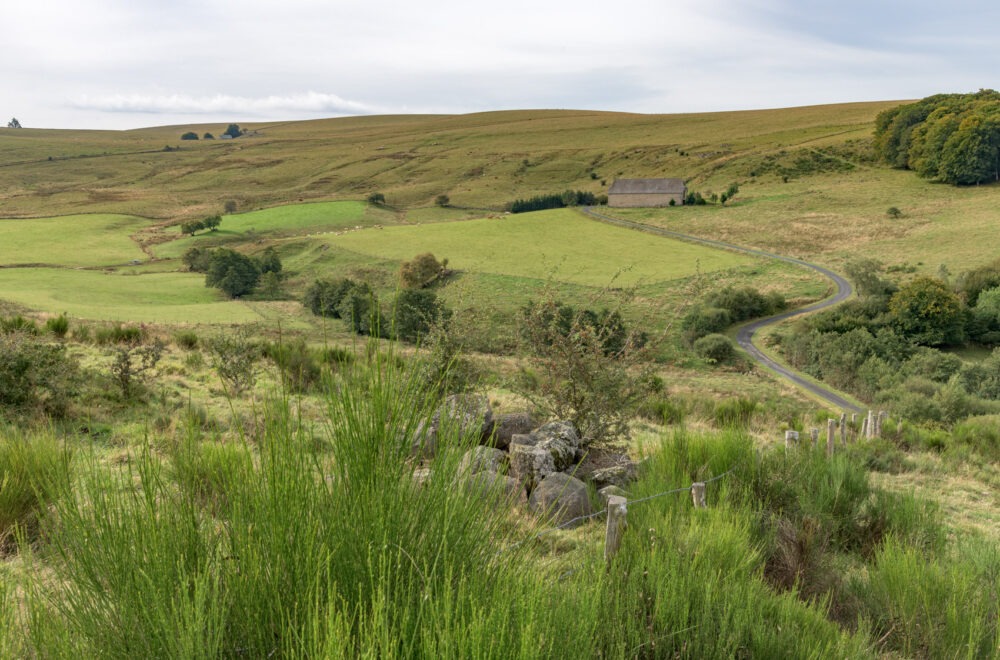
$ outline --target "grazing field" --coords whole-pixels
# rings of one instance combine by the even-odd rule
[[[157,273],[141,275],[126,275],[83,270],[36,268],[0,269],[0,290],[3,298],[31,308],[58,314],[64,312],[73,317],[106,320],[163,323],[235,323],[261,320],[260,304],[228,301],[215,289],[205,288],[203,276],[189,273]]]
[[[428,225],[385,227],[329,238],[331,243],[347,249],[387,259],[406,260],[419,253],[430,252],[449,259],[449,268],[495,274],[544,280],[550,277],[557,281],[593,286],[627,286],[689,277],[699,271],[706,273],[751,264],[753,260],[742,255],[634,232],[593,221],[572,210],[556,210],[542,212]]]
[[[359,201],[341,201],[287,205],[239,214],[225,216],[218,230],[214,232],[202,232],[193,236],[178,237],[167,235],[174,239],[155,248],[156,256],[162,258],[177,258],[190,247],[247,241],[263,236],[278,237],[335,231],[360,227],[368,227],[395,222],[395,214]],[[179,232],[179,228],[172,228],[166,231]]]
[[[141,218],[109,214],[94,214],[41,218],[0,220],[0,266],[41,264],[77,267],[110,266],[148,258],[130,236],[149,225],[149,221]]]

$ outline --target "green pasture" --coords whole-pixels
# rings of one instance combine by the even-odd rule
[[[131,238],[131,234],[149,225],[149,221],[138,217],[109,214],[94,214],[41,218],[0,220],[0,265],[25,264],[38,264],[85,267],[122,264],[134,260],[144,260],[148,258]]]
[[[299,204],[275,207],[246,213],[225,216],[218,230],[214,232],[200,232],[194,236],[181,235],[179,227],[169,229],[177,233],[178,239],[155,247],[155,254],[161,258],[178,258],[190,247],[214,245],[245,241],[257,235],[281,236],[286,235],[332,232],[359,227],[368,227],[395,222],[395,216],[391,212],[373,207],[358,201],[342,201]]]
[[[591,220],[573,210],[556,210],[465,221],[412,226],[395,226],[354,232],[329,238],[329,243],[360,253],[387,259],[408,260],[421,253],[432,252],[440,259],[447,258],[451,269],[573,283],[591,286],[624,286],[684,278],[699,272],[707,273],[753,263],[752,259],[741,255],[619,228]]]
[[[187,273],[159,273],[143,275],[121,275],[99,271],[39,268],[0,268],[0,297],[36,310],[54,313],[66,313],[72,317],[100,320],[133,321],[160,323],[234,323],[261,320],[265,315],[262,303],[247,303],[226,300],[217,290],[204,287],[204,276]]]

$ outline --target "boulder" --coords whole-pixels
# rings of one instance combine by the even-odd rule
[[[610,450],[605,450],[591,447],[584,458],[572,473],[578,478],[586,482],[592,483],[599,489],[605,486],[612,485],[623,487],[636,478],[638,471],[637,464],[629,458],[626,454]]]
[[[528,434],[535,427],[535,423],[530,413],[524,412],[502,414],[495,418],[493,437],[492,436],[491,445],[499,449],[507,449],[511,443],[514,436],[518,434]]]
[[[479,472],[468,477],[464,483],[466,489],[469,494],[478,497],[488,497],[501,499],[511,502],[515,502],[524,497],[520,484],[514,478],[490,472]]]
[[[413,439],[413,452],[422,454],[429,457],[435,455],[440,434],[446,429],[450,433],[454,433],[463,437],[474,436],[479,443],[490,438],[493,430],[493,414],[487,397],[479,395],[449,395],[445,401],[433,414],[430,419],[423,422],[418,426]]]
[[[529,508],[537,514],[547,516],[554,524],[561,524],[582,516],[593,513],[586,485],[580,480],[560,472],[555,472],[546,476],[531,493],[529,500]]]
[[[551,454],[557,471],[567,470],[577,462],[579,456],[580,440],[578,433],[571,422],[563,421],[557,421],[546,424],[531,432],[526,442],[546,450]]]
[[[526,492],[530,493],[548,475],[557,472],[552,456],[546,449],[526,444],[513,443],[510,447],[509,455],[510,473],[515,480]]]
[[[463,455],[458,467],[458,474],[463,475],[472,475],[485,472],[497,474],[503,471],[507,456],[505,452],[494,448],[480,445],[469,450]]]

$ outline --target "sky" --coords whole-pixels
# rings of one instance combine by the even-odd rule
[[[370,114],[461,113],[508,109],[562,108],[654,113],[704,112],[864,101],[914,99],[937,93],[1000,88],[1000,1],[956,0],[950,3],[892,0],[504,0],[108,0],[7,0],[0,16],[0,118],[16,117],[24,127],[118,129],[177,124],[244,123]]]

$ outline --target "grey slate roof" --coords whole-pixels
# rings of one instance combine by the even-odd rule
[[[611,194],[683,194],[686,189],[684,180],[676,178],[662,178],[658,179],[616,179],[607,193]]]

